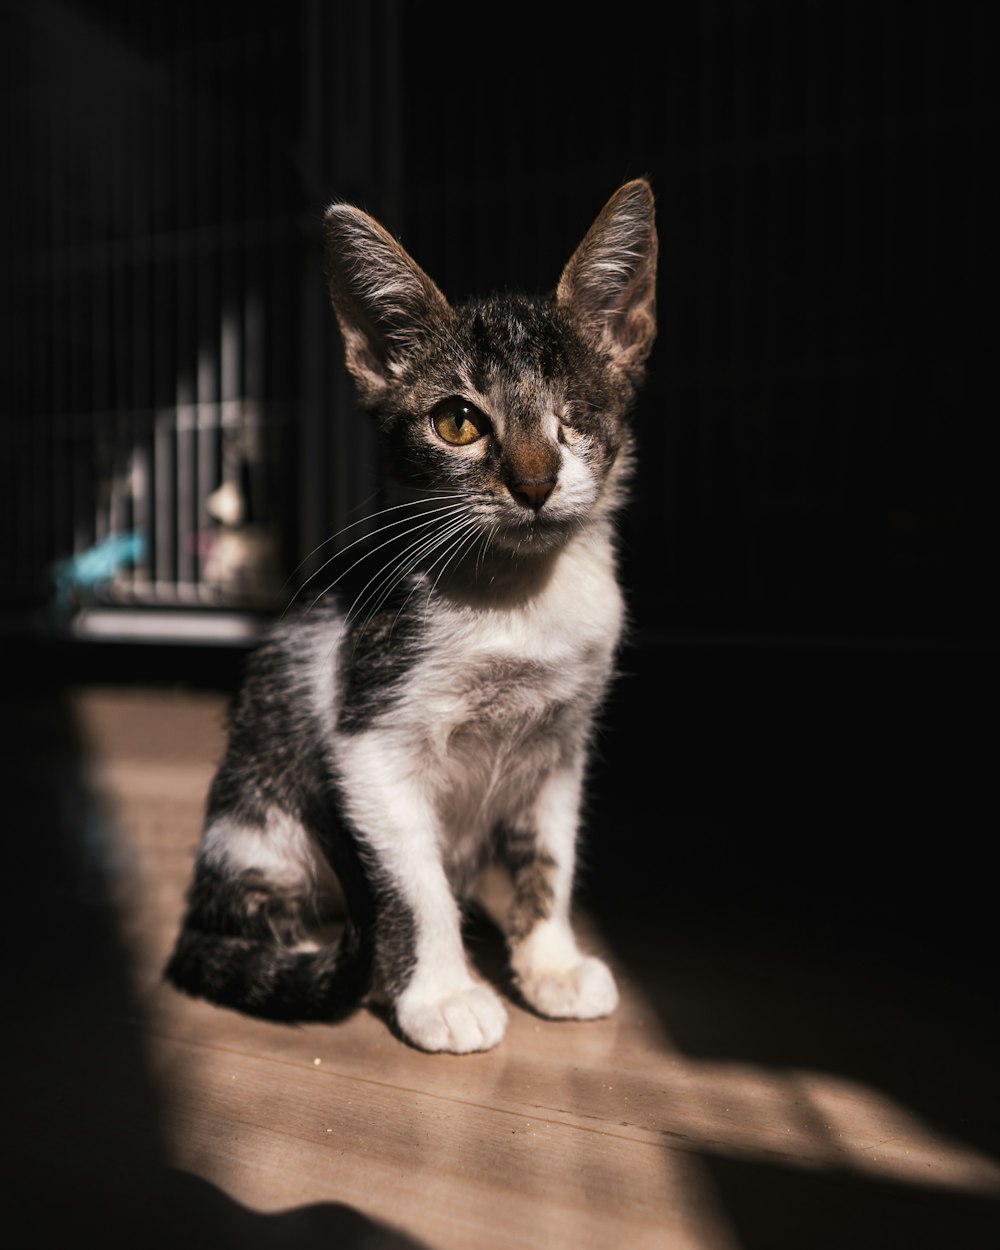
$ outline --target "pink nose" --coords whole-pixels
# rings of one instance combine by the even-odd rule
[[[537,511],[541,508],[554,489],[556,479],[549,478],[540,480],[529,480],[516,482],[509,485],[509,490],[518,503]]]

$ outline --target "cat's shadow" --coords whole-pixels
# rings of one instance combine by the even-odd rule
[[[470,960],[476,970],[501,996],[516,1001],[519,1005],[528,1006],[519,994],[509,964],[509,954],[505,935],[500,925],[484,904],[478,901],[471,901],[465,905],[463,915],[463,936],[466,950]]]

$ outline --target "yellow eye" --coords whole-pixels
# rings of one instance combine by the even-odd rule
[[[447,399],[437,406],[431,415],[431,422],[436,432],[442,440],[451,445],[460,446],[471,444],[489,432],[489,421],[479,410],[466,401],[459,399]]]

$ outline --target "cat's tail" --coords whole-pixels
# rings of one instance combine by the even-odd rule
[[[338,939],[315,949],[304,949],[298,944],[305,936],[302,902],[251,874],[225,879],[200,865],[188,901],[188,910],[163,976],[184,993],[264,1018],[288,1021],[330,1021],[345,1015],[359,1004],[371,986],[373,962],[368,930],[348,920]]]

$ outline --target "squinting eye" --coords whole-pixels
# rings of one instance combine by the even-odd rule
[[[465,400],[454,398],[444,401],[435,408],[431,415],[431,422],[438,435],[448,444],[458,446],[471,444],[489,432],[489,421],[479,410]]]
[[[588,413],[592,418],[597,410],[590,409],[579,403],[568,405],[558,413],[560,424],[575,430],[586,424]]]

